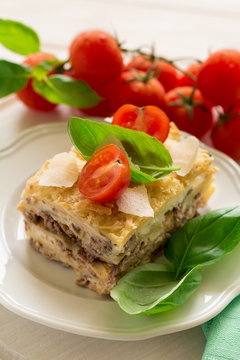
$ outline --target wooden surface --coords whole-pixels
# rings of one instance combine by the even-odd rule
[[[64,2],[60,0],[43,0],[38,2],[27,0],[0,0],[0,17],[22,21],[37,30],[45,49],[54,49],[61,55],[65,55],[70,42],[77,33],[83,30],[91,28],[97,28],[116,32],[121,40],[126,40],[126,46],[131,47],[154,43],[158,53],[169,57],[190,56],[204,59],[210,50],[226,47],[239,47],[240,26],[239,28],[240,6],[238,1],[212,1],[170,0],[166,1],[156,0],[104,0],[100,1],[94,0],[69,0]],[[51,329],[24,319],[17,316],[0,306],[0,358],[5,360],[12,359],[22,359],[21,355],[32,360],[49,359],[53,360],[84,359],[88,360],[113,358],[117,360],[125,359],[166,360],[196,360],[201,359],[205,344],[205,339],[200,327],[177,333],[137,342],[124,342],[101,340],[74,335]],[[0,143],[1,147],[5,146],[14,139],[17,134],[24,129],[42,122],[41,117],[31,118],[26,111],[20,121],[4,118],[4,110],[1,110],[0,133]],[[0,47],[0,58],[20,60],[20,58]]]

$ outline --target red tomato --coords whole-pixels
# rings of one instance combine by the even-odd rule
[[[30,65],[28,66],[33,67],[47,60],[55,60],[56,58],[52,54],[42,53],[44,52],[39,52],[28,56],[23,62],[23,64]]]
[[[126,104],[119,108],[115,114],[113,118],[112,125],[118,125],[123,127],[145,132],[150,135],[156,137],[159,141],[164,142],[168,135],[170,127],[169,119],[165,113],[160,109],[158,107],[149,105],[141,108],[134,105]]]
[[[79,77],[91,85],[96,84],[106,84],[116,80],[123,69],[123,60],[121,51],[115,39],[106,32],[96,30],[94,31],[87,31],[79,34],[73,41],[70,47],[70,61],[74,70]]]
[[[108,84],[104,86],[92,86],[93,90],[97,92],[103,99],[97,105],[90,108],[86,108],[80,110],[87,115],[93,116],[106,117],[112,116],[113,112],[111,105],[110,98],[111,91],[112,87],[112,84]]]
[[[134,71],[124,71],[116,83],[112,90],[111,99],[111,103],[114,112],[122,105],[127,104],[131,104],[139,106],[154,105],[160,107],[164,106],[164,98],[165,92],[163,87],[157,79],[153,77],[147,80],[147,73],[141,72],[137,73]]]
[[[25,88],[22,89],[16,93],[18,97],[25,105],[34,110],[47,112],[48,111],[52,111],[56,106],[56,104],[51,103],[44,98],[40,95],[35,92],[32,86],[32,80],[30,79],[27,84]],[[37,53],[29,56],[24,60],[23,64],[30,65],[28,66],[33,67],[41,63],[46,60],[54,60],[55,58],[53,55],[44,53]]]
[[[179,87],[168,92],[165,97],[166,106],[166,112],[170,119],[170,121],[174,121],[179,128],[183,130],[200,138],[212,127],[213,121],[211,107],[207,101],[205,101],[200,91],[201,90],[196,89],[193,94],[194,87]]]
[[[102,148],[93,154],[81,171],[79,179],[79,191],[88,199],[99,202],[108,202],[117,200],[128,186],[130,182],[131,176],[130,168],[125,154],[115,145],[111,144]]]
[[[113,112],[111,106],[110,100],[109,99],[109,95],[111,92],[111,88],[112,84],[108,84],[104,86],[96,85],[90,87],[99,94],[103,99],[97,105],[90,108],[88,108],[80,109],[82,113],[92,116],[104,117],[108,117],[112,116]],[[70,71],[66,71],[63,73],[64,75],[72,77],[72,78],[80,80],[79,76],[75,74],[71,69]]]
[[[215,105],[220,105],[226,108],[240,101],[240,52],[233,50],[221,50],[211,54],[208,59],[204,62],[198,76],[197,85],[200,90],[205,97]]]
[[[197,80],[198,75],[200,71],[202,64],[197,62],[190,65],[186,70],[186,72],[194,76],[196,80],[195,81],[185,74],[184,73],[180,73],[177,83],[178,83],[177,87],[188,86],[194,86]]]
[[[240,160],[240,107],[235,107],[226,115],[220,115],[218,121],[213,130],[211,134],[212,141],[215,147],[219,150],[225,153],[230,156],[234,159],[239,162]],[[239,116],[236,115],[239,114]]]
[[[161,83],[166,91],[168,91],[177,86],[177,79],[178,73],[175,67],[167,62],[159,60],[155,62],[151,61],[147,57],[142,55],[139,55],[135,57],[126,65],[126,69],[131,70],[132,68],[146,72],[147,71],[152,68],[154,69],[155,75]]]

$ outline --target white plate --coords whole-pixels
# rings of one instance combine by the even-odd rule
[[[0,302],[8,309],[24,317],[55,328],[78,334],[108,339],[127,340],[139,340],[178,331],[196,326],[209,319],[221,311],[240,291],[240,247],[236,248],[233,252],[218,263],[205,269],[203,273],[203,280],[201,285],[191,298],[182,306],[175,310],[150,316],[131,316],[124,313],[109,297],[99,296],[89,290],[74,285],[75,277],[73,271],[65,268],[58,264],[45,259],[28,245],[24,238],[24,229],[21,214],[17,212],[16,207],[26,180],[31,175],[40,167],[45,160],[56,153],[68,150],[70,142],[66,129],[66,122],[47,125],[40,125],[23,132],[14,143],[0,152],[0,167],[1,171],[0,184],[1,193],[0,200]],[[230,159],[221,153],[211,149],[219,170],[216,176],[216,190],[209,203],[208,210],[228,206],[240,204],[240,167]]]

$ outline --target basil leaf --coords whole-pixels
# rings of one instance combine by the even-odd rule
[[[38,65],[36,65],[33,69],[32,73],[32,77],[37,79],[39,80],[43,80],[47,74],[51,71],[52,71],[57,65],[63,63],[56,59],[57,60],[48,60],[44,61]]]
[[[10,94],[18,91],[22,88],[25,87],[31,74],[31,70],[30,68],[26,66],[20,65],[10,62],[4,60],[0,60],[0,98],[6,96]]]
[[[111,291],[110,295],[119,305],[123,310],[129,314],[135,314],[148,315],[173,309],[184,303],[200,284],[201,280],[201,273],[197,268],[190,271],[177,282],[175,278],[175,273],[171,271],[167,265],[153,263],[149,263],[138,267],[132,270],[119,280],[116,286]]]
[[[117,301],[120,307],[129,314],[152,314],[173,309],[177,306],[185,302],[190,295],[194,292],[201,281],[201,276],[200,269],[205,266],[216,262],[233,250],[240,241],[240,207],[232,207],[213,211],[207,214],[191,220],[181,229],[175,232],[169,241],[165,255],[171,263],[166,265],[151,263],[138,267],[132,270],[119,280],[117,284],[111,291],[112,298]]]
[[[32,73],[32,77],[37,79],[38,80],[43,80],[50,72],[54,70],[54,73],[57,74],[58,72],[62,73],[64,69],[64,65],[68,62],[66,61],[61,61],[57,59],[53,59],[55,60],[46,60],[39,64],[34,67]]]
[[[173,234],[169,241],[167,249],[165,253],[166,258],[173,264],[176,275],[176,279],[178,279],[189,270],[197,266],[206,266],[214,263],[233,250],[240,240],[240,207],[231,207],[213,211],[205,215],[194,218]]]
[[[143,132],[124,128],[119,126],[95,122],[85,119],[72,117],[69,121],[68,126],[69,135],[73,143],[87,161],[98,147],[109,135],[113,135],[122,142],[122,144],[133,163],[139,166],[140,170],[137,170],[131,167],[131,181],[140,183],[153,182],[167,175],[177,169],[172,167],[172,160],[168,151],[160,141],[153,137]]]
[[[43,81],[37,80],[39,79],[34,79],[33,84],[34,90],[45,98],[49,101],[56,104],[60,103],[75,107],[84,108],[88,108],[94,106],[99,103],[102,98],[94,91],[84,81],[73,79],[68,76],[60,75],[54,75],[49,77],[45,77]]]
[[[0,19],[0,43],[10,50],[22,55],[27,55],[38,52],[40,48],[40,42],[39,38],[37,34],[34,30],[27,26],[19,22],[10,20],[6,20]]]

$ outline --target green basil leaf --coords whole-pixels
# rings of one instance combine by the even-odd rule
[[[181,278],[186,272],[197,266],[206,266],[214,263],[233,250],[236,245],[240,242],[240,207],[231,207],[213,211],[205,215],[194,218],[187,223],[179,230],[175,232],[169,240],[167,249],[165,253],[166,258],[173,264],[175,270],[176,278],[177,279]]]
[[[22,88],[25,87],[31,74],[31,68],[30,68],[26,66],[20,65],[10,62],[4,60],[0,60],[0,98],[6,96],[10,94],[18,91]]]
[[[153,137],[143,132],[124,128],[116,125],[95,122],[85,119],[73,117],[69,119],[68,128],[70,137],[73,143],[87,161],[101,143],[110,135],[114,135],[121,143],[134,164],[139,166],[140,170],[137,170],[131,167],[131,181],[136,182],[143,183],[155,181],[167,175],[177,169],[172,167],[172,160],[168,151],[160,141]]]
[[[45,77],[43,81],[37,80],[39,79],[34,79],[33,84],[34,90],[45,98],[49,101],[56,104],[60,103],[75,107],[84,108],[88,108],[94,106],[99,103],[102,98],[94,91],[90,88],[88,84],[83,81],[74,79],[68,76],[60,75],[52,75],[54,76]]]
[[[201,272],[197,269],[192,269],[177,282],[175,278],[175,273],[171,271],[167,265],[153,263],[149,263],[138,267],[132,270],[119,280],[116,286],[111,291],[110,295],[119,305],[123,310],[129,314],[149,315],[173,309],[182,304],[189,298],[199,285],[201,281]]]
[[[160,264],[150,263],[136,268],[132,270],[119,280],[117,284],[111,291],[112,298],[117,301],[120,307],[129,314],[152,314],[173,309],[177,306],[185,302],[190,295],[195,291],[201,281],[201,276],[200,269],[205,266],[212,264],[218,261],[233,250],[240,241],[240,207],[232,207],[213,211],[205,215],[192,219],[181,229],[175,232],[169,241],[165,255],[171,264]]]
[[[43,80],[47,74],[51,71],[57,66],[61,63],[60,61],[56,59],[57,60],[48,60],[44,61],[38,65],[36,65],[33,69],[32,73],[32,77],[37,79],[39,80]]]
[[[32,77],[35,78],[40,81],[44,79],[51,71],[54,71],[54,74],[58,73],[60,70],[60,73],[62,73],[64,69],[63,68],[67,61],[61,61],[57,59],[53,59],[55,60],[46,60],[39,64],[34,67],[32,73]]]
[[[40,42],[39,38],[37,34],[34,30],[27,26],[19,22],[10,20],[6,20],[0,19],[0,43],[10,50],[22,55],[27,55],[38,52],[40,48]]]

